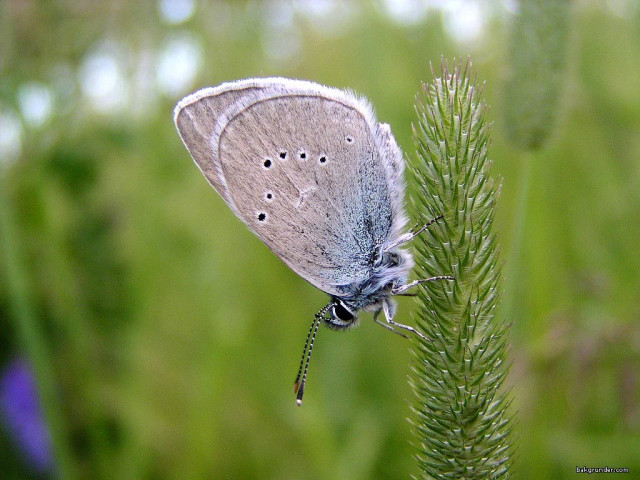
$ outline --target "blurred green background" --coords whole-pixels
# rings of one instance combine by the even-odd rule
[[[310,320],[327,298],[290,271],[237,220],[196,169],[174,128],[171,108],[180,97],[197,88],[239,78],[274,75],[302,78],[353,90],[370,98],[381,121],[388,122],[407,156],[412,157],[413,98],[441,57],[471,59],[491,110],[493,172],[504,182],[496,214],[509,294],[513,296],[511,375],[519,441],[517,471],[520,479],[574,478],[576,466],[628,467],[640,479],[640,6],[633,0],[574,1],[568,65],[553,137],[541,152],[525,155],[507,141],[503,116],[508,34],[516,3],[507,1],[395,1],[199,2],[192,0],[125,2],[4,0],[0,5],[0,172],[4,217],[0,269],[0,368],[5,375],[29,354],[42,383],[54,387],[41,400],[62,427],[55,436],[65,464],[79,478],[104,479],[302,478],[309,479],[397,479],[416,475],[410,423],[413,395],[407,383],[411,359],[407,342],[365,320],[356,331],[341,334],[323,329],[319,332],[303,407],[297,409],[291,387]],[[0,479],[55,478],[53,461],[36,462],[6,407],[12,397],[5,394],[0,429]],[[524,163],[531,169],[526,214],[516,206]],[[403,299],[397,316],[411,324],[412,299]],[[514,249],[513,233],[519,217],[523,227],[521,244]]]

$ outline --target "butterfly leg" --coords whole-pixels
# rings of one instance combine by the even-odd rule
[[[395,242],[394,242],[385,248],[385,251],[389,251],[398,246],[408,242],[418,235],[424,231],[430,226],[439,220],[443,218],[443,215],[439,215],[428,222],[416,230],[413,230],[398,237]]]
[[[455,277],[450,275],[443,275],[439,276],[436,276],[424,279],[415,280],[406,284],[395,287],[391,290],[391,295],[401,295],[405,291],[419,284],[435,281],[442,280],[455,280]]]
[[[373,319],[376,323],[389,330],[396,334],[401,336],[405,338],[409,338],[408,336],[400,332],[393,328],[393,326],[388,323],[385,323],[379,320],[378,317],[380,313],[380,309],[373,314]]]
[[[386,327],[388,325],[389,329],[402,336],[407,337],[396,330],[392,327],[402,328],[401,329],[411,332],[419,337],[424,340],[428,341],[430,340],[412,327],[402,324],[393,321],[394,312],[393,311],[393,307],[389,301],[384,301],[382,305],[387,325],[386,325],[381,322],[377,322]]]

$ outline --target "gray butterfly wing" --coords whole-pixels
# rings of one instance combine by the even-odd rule
[[[270,79],[241,83],[244,88],[231,89],[209,95],[195,95],[195,101],[178,106],[176,122],[183,139],[205,176],[243,222],[294,271],[321,290],[334,295],[346,294],[351,286],[370,278],[375,254],[399,229],[401,219],[401,157],[388,128],[377,125],[367,104],[348,94],[305,82]],[[209,115],[205,123],[199,119],[202,114]]]
[[[252,83],[236,82],[238,83],[224,84],[219,87],[204,88],[182,99],[175,108],[174,120],[184,144],[208,181],[227,203],[229,203],[225,188],[220,184],[220,173],[217,169],[218,162],[217,153],[213,151],[211,143],[212,136],[216,129],[217,122],[226,110],[244,96],[252,92],[258,92],[264,89]]]

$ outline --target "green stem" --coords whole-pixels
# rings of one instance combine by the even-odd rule
[[[528,207],[531,193],[530,187],[532,173],[532,165],[535,160],[535,154],[532,152],[523,152],[522,166],[520,176],[517,194],[516,206],[514,214],[514,224],[511,237],[511,242],[507,267],[506,278],[508,282],[505,291],[505,299],[503,305],[503,310],[505,318],[515,318],[516,310],[515,300],[518,296],[518,290],[521,282],[518,280],[524,278],[523,273],[523,267],[522,254],[524,239],[524,233],[528,215]]]

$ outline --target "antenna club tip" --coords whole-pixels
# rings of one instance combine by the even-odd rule
[[[302,399],[296,399],[296,404],[297,406],[301,406],[302,402]]]

